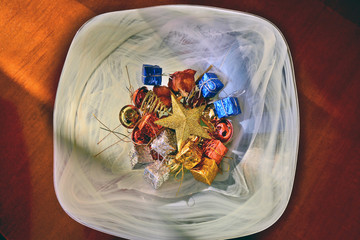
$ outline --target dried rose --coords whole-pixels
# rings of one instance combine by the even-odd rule
[[[163,104],[165,104],[168,108],[171,107],[171,92],[170,88],[169,88],[165,86],[154,86],[153,91],[159,98]]]
[[[196,72],[196,71],[191,69],[187,69],[183,71],[178,71],[170,75],[170,77],[168,85],[170,89],[177,93],[178,91],[183,97],[187,97],[191,91],[195,86],[195,81],[194,76]]]

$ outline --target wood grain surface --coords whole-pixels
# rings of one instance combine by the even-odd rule
[[[71,219],[62,209],[55,195],[53,184],[53,136],[52,117],[57,86],[68,49],[77,30],[90,18],[105,12],[176,3],[214,6],[252,13],[266,18],[278,26],[287,40],[293,57],[300,109],[300,142],[297,167],[293,192],[288,206],[281,218],[272,226],[261,232],[241,239],[360,239],[360,189],[359,185],[360,169],[360,116],[360,29],[356,16],[347,17],[342,5],[337,8],[325,1],[297,1],[293,0],[283,1],[207,1],[139,0],[127,1],[105,0],[66,0],[56,1],[34,0],[1,0],[0,5],[0,121],[0,233],[7,239],[119,239],[88,228]]]

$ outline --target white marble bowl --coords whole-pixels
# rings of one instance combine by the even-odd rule
[[[59,202],[65,211],[78,222],[103,232],[130,239],[219,239],[239,237],[258,232],[272,225],[281,215],[286,207],[291,193],[296,166],[299,132],[299,113],[293,67],[289,50],[283,36],[273,24],[259,17],[241,12],[205,7],[177,5],[156,7],[108,13],[93,18],[79,30],[72,43],[67,56],[57,91],[54,114],[54,185]],[[156,191],[142,179],[143,170],[131,170],[127,154],[132,143],[121,142],[109,148],[95,158],[94,155],[117,141],[112,134],[99,144],[96,143],[107,134],[93,115],[97,116],[107,127],[114,128],[119,125],[118,114],[122,106],[130,103],[126,70],[127,65],[131,84],[135,89],[143,85],[141,81],[141,67],[143,63],[160,65],[166,73],[192,68],[202,73],[211,63],[225,85],[218,97],[231,95],[239,98],[243,113],[231,119],[235,127],[235,133],[232,141],[228,146],[231,159],[223,160],[223,173],[218,175],[211,186],[198,182],[189,174],[185,176],[180,192],[176,194],[180,183],[172,178]],[[127,133],[126,129],[119,127],[117,131]]]

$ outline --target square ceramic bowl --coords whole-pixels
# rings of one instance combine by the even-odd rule
[[[54,183],[57,196],[62,207],[73,219],[89,227],[120,237],[134,239],[220,239],[240,237],[258,232],[270,226],[281,216],[287,205],[292,190],[297,158],[299,131],[299,113],[293,67],[289,49],[280,31],[269,21],[247,13],[207,7],[175,5],[115,12],[100,15],[87,22],[77,33],[68,52],[57,91],[54,114]],[[210,187],[186,175],[178,195],[179,183],[172,178],[156,191],[143,180],[143,170],[131,170],[128,155],[131,143],[119,141],[112,135],[108,136],[95,116],[112,130],[119,125],[118,114],[122,106],[131,103],[127,88],[131,86],[135,89],[143,85],[141,81],[141,64],[156,64],[162,67],[164,72],[170,73],[189,68],[202,72],[211,64],[226,85],[218,97],[234,96],[238,98],[242,109],[242,114],[232,118],[235,130],[232,142],[228,145],[229,157],[223,164],[223,173],[218,175]],[[128,135],[124,128],[120,127],[116,130]]]

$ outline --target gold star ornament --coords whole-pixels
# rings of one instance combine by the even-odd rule
[[[178,102],[173,94],[171,94],[171,97],[173,112],[171,116],[157,120],[155,123],[159,125],[173,129],[176,131],[177,144],[178,150],[180,150],[184,142],[192,135],[201,137],[206,138],[211,138],[205,129],[200,125],[200,121],[201,115],[206,106],[204,105],[197,108],[190,109],[186,109],[180,102]]]

